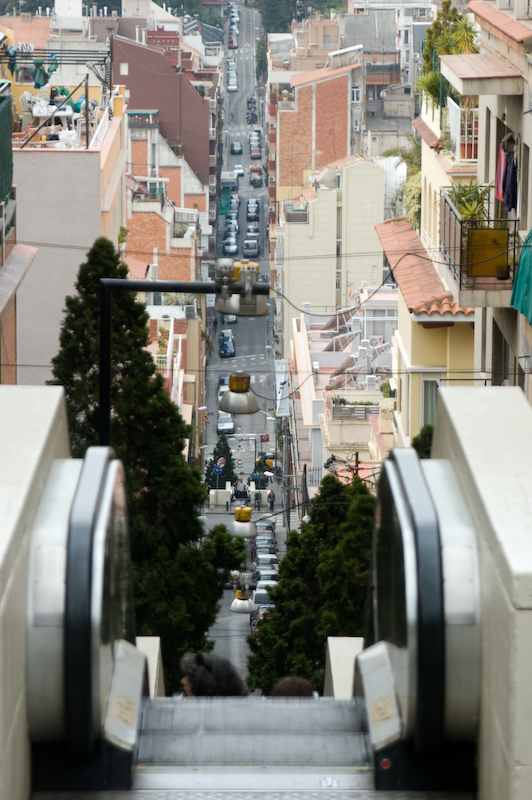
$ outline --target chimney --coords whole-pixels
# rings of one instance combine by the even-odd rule
[[[104,12],[104,16],[107,16],[108,7],[106,6],[105,5],[103,10]]]
[[[142,42],[144,44],[146,44],[146,30],[144,27],[141,32]]]
[[[135,40],[138,44],[139,40],[139,26],[135,26]]]

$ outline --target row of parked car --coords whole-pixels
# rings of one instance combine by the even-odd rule
[[[252,597],[256,607],[250,615],[250,626],[252,632],[257,632],[263,623],[267,614],[274,608],[274,604],[269,594],[269,588],[278,581],[278,570],[279,562],[274,517],[256,521],[257,534],[250,542],[250,554],[253,565],[252,581],[251,585],[254,589]]]
[[[229,49],[237,49],[238,47],[239,26],[240,18],[238,6],[235,2],[228,3],[229,17],[229,30],[228,45]]]

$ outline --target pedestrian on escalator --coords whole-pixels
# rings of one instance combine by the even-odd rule
[[[181,680],[184,694],[188,697],[213,696],[246,696],[250,693],[245,683],[235,668],[228,659],[214,654],[201,652],[193,653],[188,652],[181,658],[181,666],[184,676]]]

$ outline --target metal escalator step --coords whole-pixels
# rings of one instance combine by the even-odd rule
[[[171,698],[146,701],[143,710],[137,758],[137,764],[148,767],[260,767],[307,768],[311,767],[346,768],[367,768],[370,762],[370,751],[366,734],[363,729],[364,707],[356,700],[342,701],[287,698],[266,699],[256,698],[202,698],[186,699]]]

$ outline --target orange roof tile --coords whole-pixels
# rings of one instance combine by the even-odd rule
[[[521,78],[521,73],[500,56],[494,53],[473,53],[475,54],[443,55],[440,58],[443,63],[448,66],[457,77],[463,80],[480,80],[512,78]],[[528,37],[532,37],[532,31],[527,31]]]
[[[126,256],[123,260],[126,265],[128,269],[128,278],[135,280],[143,280],[146,276],[146,271],[148,267],[147,263],[135,258],[131,256]]]
[[[468,11],[491,25],[517,42],[522,42],[532,36],[532,30],[502,13],[495,8],[479,0],[472,0],[468,5]]]
[[[441,149],[442,146],[441,137],[434,133],[428,125],[423,121],[421,117],[418,117],[413,120],[412,124],[422,138],[430,148],[437,148]]]
[[[376,231],[394,274],[399,287],[410,312],[421,314],[455,315],[460,314],[471,315],[475,312],[473,307],[462,308],[457,304],[451,292],[447,291],[429,256],[407,218],[401,217],[375,225]]]
[[[311,83],[336,77],[340,75],[345,74],[358,67],[362,67],[362,63],[360,64],[354,64],[334,69],[328,67],[313,70],[292,76],[291,81],[291,87],[297,87],[309,83]]]

